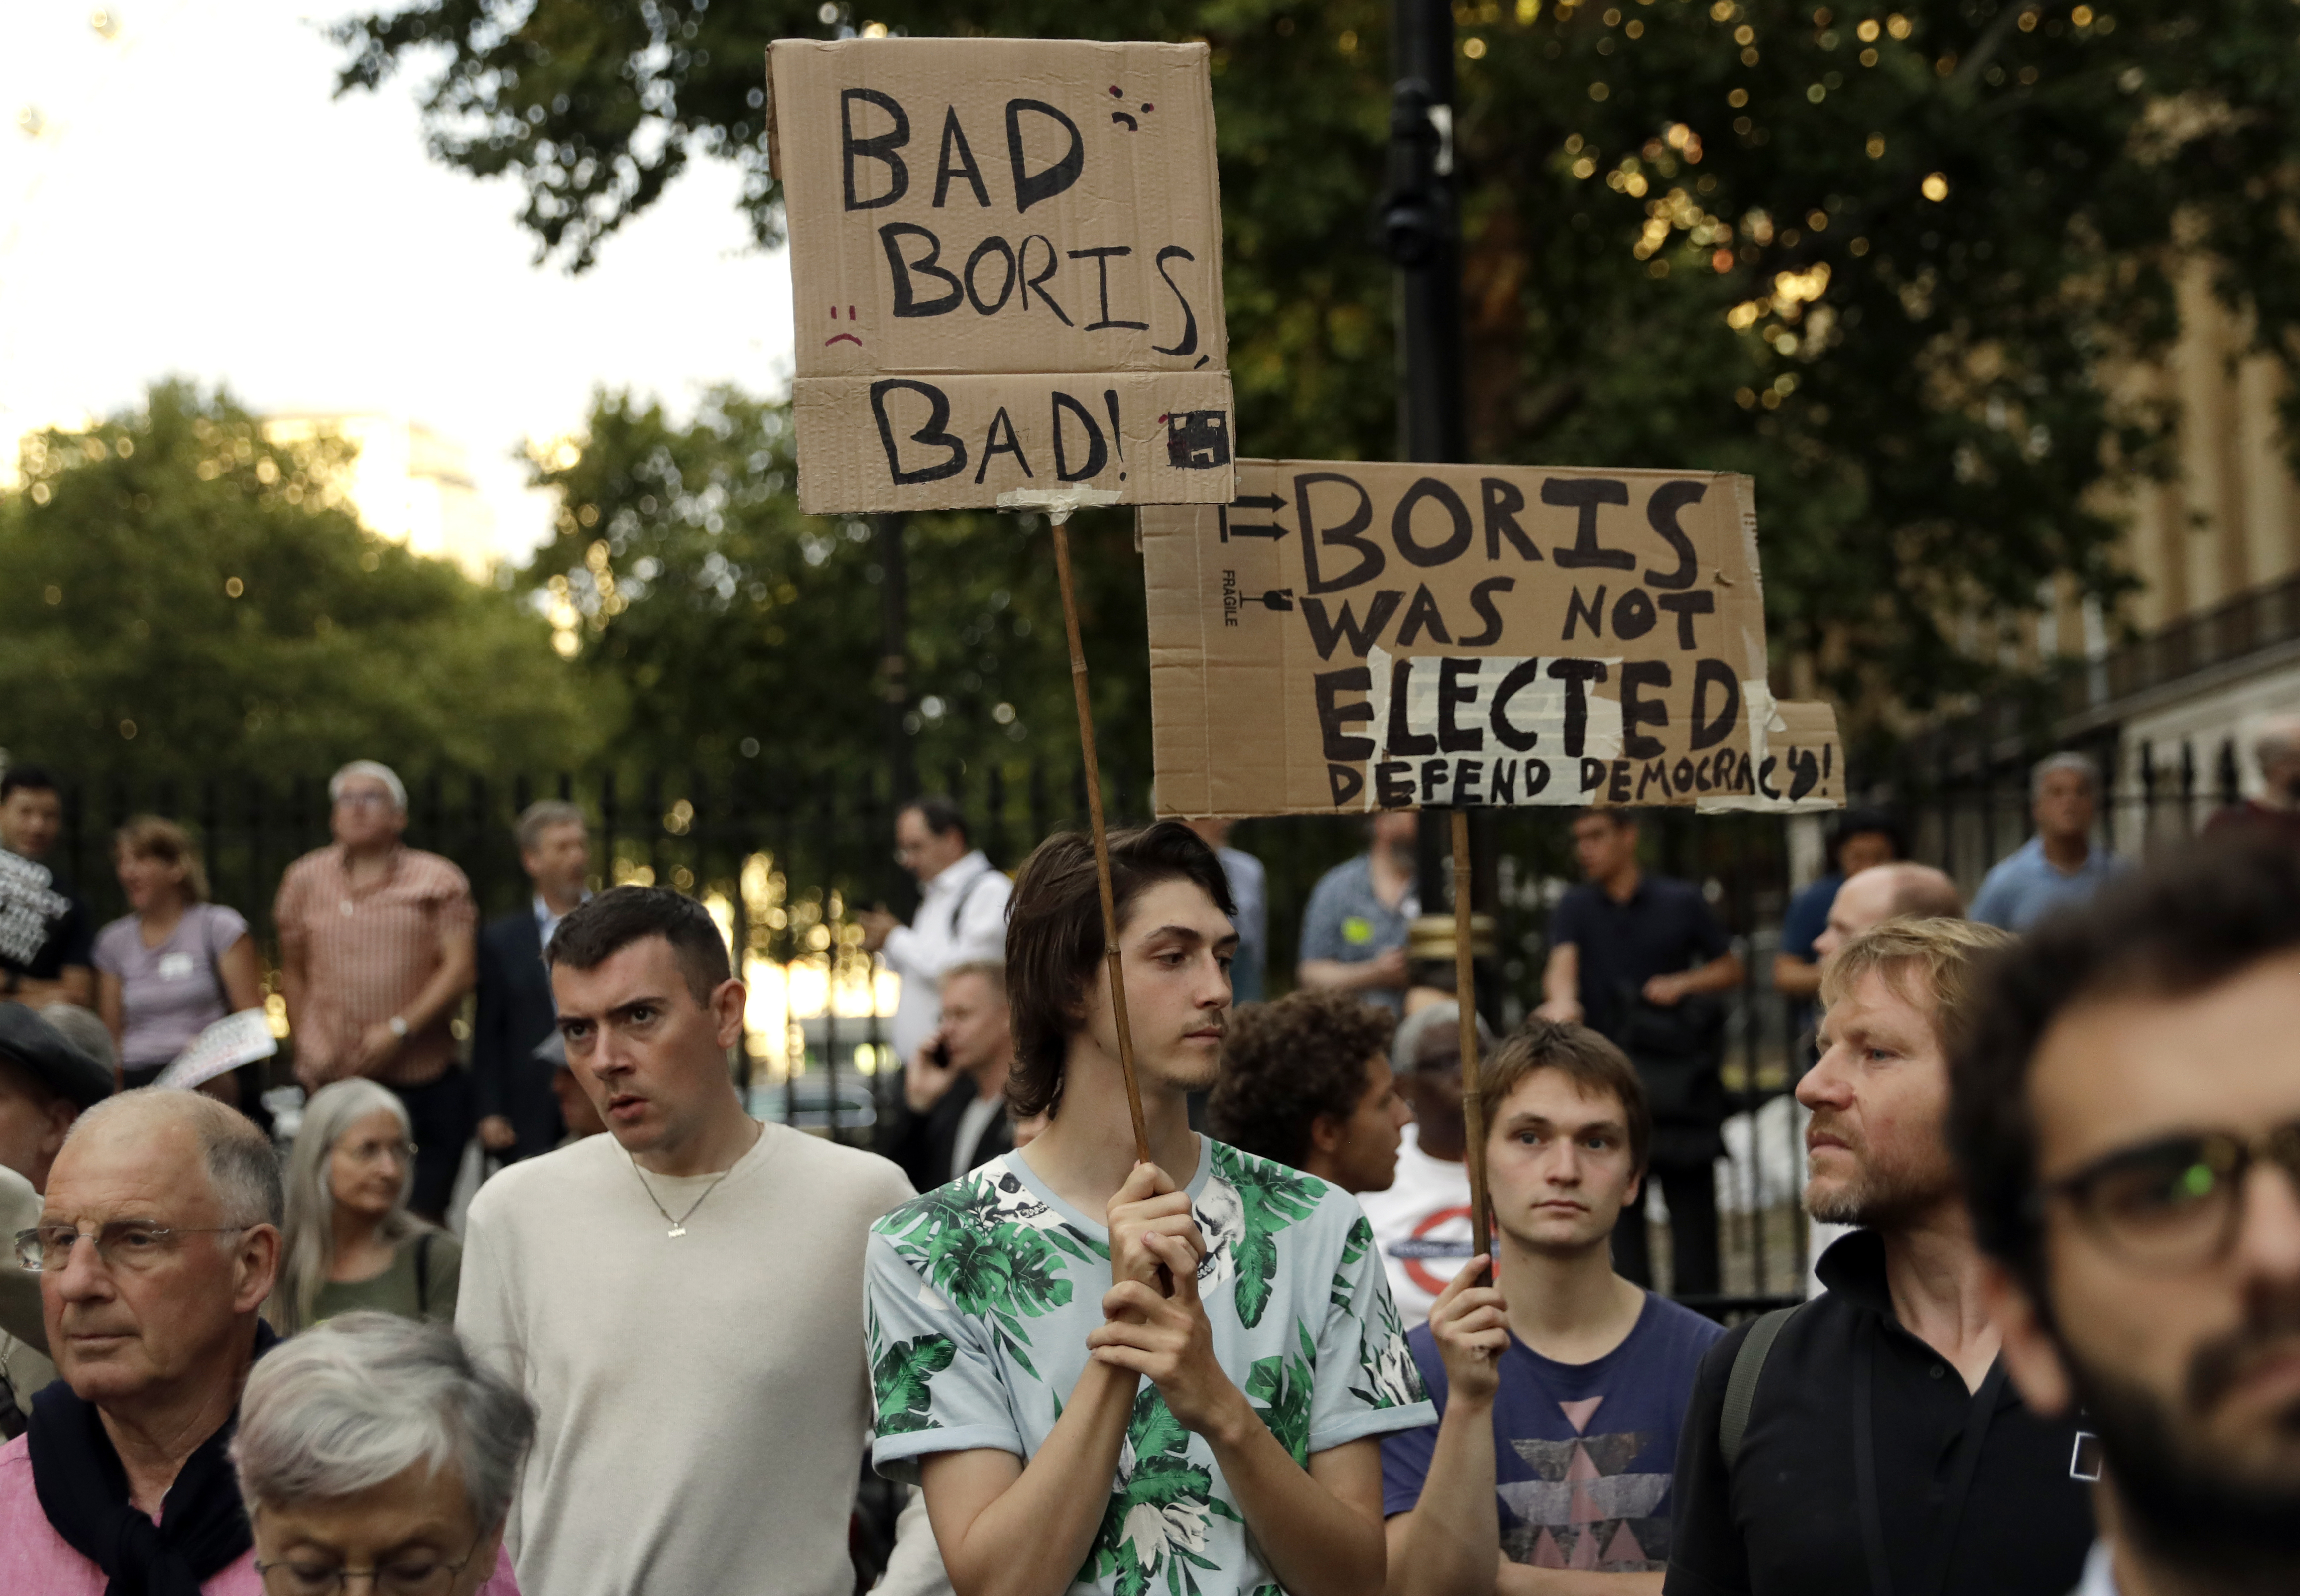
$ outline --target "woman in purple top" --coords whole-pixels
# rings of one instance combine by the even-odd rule
[[[171,821],[145,815],[129,820],[116,835],[116,871],[133,912],[105,926],[96,939],[94,958],[98,975],[98,1009],[119,1049],[122,1088],[146,1085],[209,1026],[230,1014],[262,1006],[256,955],[246,922],[236,910],[206,902],[205,874],[183,830]],[[237,1104],[238,1083],[227,1075],[203,1089]]]

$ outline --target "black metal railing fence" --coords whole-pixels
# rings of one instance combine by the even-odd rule
[[[856,1142],[900,1087],[887,1038],[892,1010],[862,948],[856,909],[880,902],[907,915],[917,895],[892,852],[893,805],[882,776],[801,780],[748,765],[728,776],[675,770],[607,771],[498,782],[444,771],[411,782],[408,842],[448,857],[466,871],[483,917],[516,912],[529,899],[511,827],[527,803],[546,796],[577,802],[593,826],[600,883],[653,882],[699,897],[718,915],[754,985],[753,1030],[744,1061],[759,1110]],[[1788,829],[1778,817],[1654,811],[1645,817],[1649,865],[1700,882],[1744,956],[1748,974],[1729,1008],[1727,1083],[1731,1110],[1749,1126],[1726,1172],[1729,1306],[1795,1292],[1804,1269],[1802,1223],[1791,1223],[1800,1154],[1783,1105],[1763,1113],[1795,1085],[1794,1038],[1769,977],[1790,877]],[[271,909],[280,875],[296,857],[329,841],[325,777],[220,776],[190,787],[105,778],[69,786],[58,865],[104,921],[126,910],[111,864],[111,835],[131,814],[161,813],[187,824],[207,869],[212,896],[247,915],[271,970],[278,954]],[[1539,1002],[1549,909],[1573,878],[1569,810],[1523,810],[1479,817],[1480,897],[1497,919],[1497,956],[1480,970],[1480,1005],[1499,1027],[1515,1026]],[[1044,835],[1085,824],[1082,773],[1027,763],[953,765],[935,785],[958,800],[992,862],[1012,871]],[[1268,876],[1270,994],[1290,989],[1303,908],[1320,874],[1363,848],[1362,826],[1349,820],[1291,818],[1240,822],[1229,842],[1262,860]],[[1106,769],[1105,803],[1114,826],[1146,819],[1151,794],[1135,771]]]

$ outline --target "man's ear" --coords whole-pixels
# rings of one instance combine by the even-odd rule
[[[234,1311],[243,1313],[255,1310],[271,1296],[276,1284],[281,1256],[282,1237],[278,1228],[267,1223],[252,1227],[239,1238],[235,1258]]]
[[[1981,1290],[1983,1303],[1998,1329],[2008,1375],[2029,1408],[2049,1417],[2067,1412],[2074,1404],[2074,1388],[2064,1360],[2032,1295],[2000,1261],[1989,1257],[1983,1260]]]
[[[742,981],[730,977],[712,991],[708,1006],[714,1018],[717,1042],[721,1048],[732,1048],[743,1038],[747,989]]]
[[[1321,1113],[1313,1117],[1310,1126],[1310,1143],[1312,1153],[1330,1156],[1338,1151],[1346,1135],[1346,1126],[1343,1119],[1330,1113]]]

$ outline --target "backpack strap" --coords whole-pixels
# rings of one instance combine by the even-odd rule
[[[418,1290],[418,1314],[427,1318],[429,1303],[429,1261],[432,1246],[438,1232],[427,1226],[417,1237],[416,1272]]]
[[[1788,1320],[1803,1304],[1771,1310],[1757,1319],[1737,1351],[1729,1376],[1719,1426],[1720,1449],[1729,1473],[1734,1467],[1752,1410],[1755,1392],[1772,1346]]]
[[[957,941],[961,924],[965,908],[978,887],[995,871],[995,868],[987,868],[971,877],[961,887],[950,911],[948,928],[948,939],[954,944]]]

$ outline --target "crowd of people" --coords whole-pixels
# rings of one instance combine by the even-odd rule
[[[101,931],[40,861],[57,835],[54,783],[18,769],[0,796],[12,885],[0,1053],[0,1592],[833,1593],[856,1588],[858,1467],[896,1484],[891,1545],[862,1560],[887,1596],[1337,1593],[1947,1592],[2246,1596],[2300,1579],[2300,864],[2276,802],[2186,852],[2130,869],[2092,842],[2097,775],[2061,755],[2035,773],[2037,839],[1992,870],[1971,913],[1880,812],[1843,817],[1827,873],[1792,905],[1773,978],[1812,1027],[1799,1079],[1820,1288],[1805,1301],[1723,1326],[1715,1201],[1724,1000],[1746,973],[1701,889],[1646,869],[1634,815],[1595,810],[1571,821],[1583,881],[1556,900],[1538,1009],[1465,1065],[1456,1002],[1412,981],[1412,817],[1377,817],[1367,852],[1318,884],[1290,994],[1241,1002],[1241,950],[1267,943],[1261,869],[1213,825],[1167,821],[1108,839],[1132,1079],[1123,1066],[1094,847],[1056,835],[1007,878],[941,800],[902,810],[896,851],[923,888],[912,919],[867,913],[867,944],[902,974],[902,1092],[872,1152],[752,1118],[730,1068],[746,1002],[722,934],[697,902],[654,886],[592,891],[582,812],[540,803],[518,823],[533,903],[483,928],[456,867],[404,845],[405,792],[388,768],[362,761],[332,782],[335,844],[289,868],[274,909],[303,1116],[284,1159],[231,1076],[192,1092],[148,1085],[204,1027],[261,1003],[245,919],[211,905],[181,831],[138,820],[115,854],[132,913]],[[442,1224],[470,1137],[497,1164],[455,1233]],[[1673,1298],[1653,1291],[1646,1200],[1666,1201]],[[468,1068],[447,1023],[478,986]],[[1490,1201],[1489,1233],[1469,1214],[1473,1164]]]

